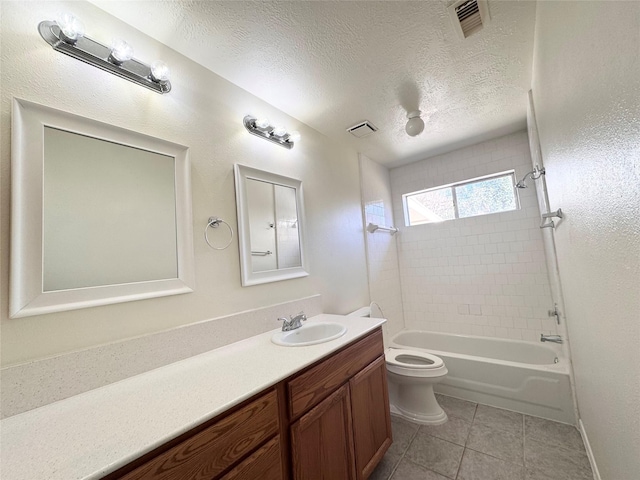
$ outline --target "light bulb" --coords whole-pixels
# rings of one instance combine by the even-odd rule
[[[61,32],[62,40],[70,44],[75,44],[79,38],[83,37],[85,31],[83,23],[75,16],[66,12],[58,15],[56,22]]]
[[[273,131],[273,135],[279,137],[283,137],[287,134],[286,129],[282,126],[276,126]]]
[[[421,113],[418,109],[417,111],[408,112],[407,116],[408,120],[406,124],[405,130],[408,135],[413,137],[419,135],[424,129],[425,124],[421,117],[420,118]]]
[[[262,129],[266,129],[270,126],[270,122],[268,118],[264,117],[255,120],[255,126],[258,128]]]
[[[301,139],[301,135],[299,132],[295,131],[294,131],[290,133],[287,139],[287,141],[294,143],[299,142]]]
[[[126,41],[119,39],[113,39],[111,45],[111,52],[110,57],[113,63],[119,65],[133,57],[133,48]]]
[[[170,75],[170,70],[168,66],[164,62],[160,61],[155,61],[151,66],[151,78],[154,82],[161,83],[165,83],[169,81]]]

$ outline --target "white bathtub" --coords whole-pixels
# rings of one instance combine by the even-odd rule
[[[449,374],[435,388],[436,392],[471,401],[571,424],[576,423],[572,397],[568,363],[557,350],[550,346],[521,341],[411,330],[403,330],[394,336],[389,346],[393,348],[407,348],[423,350],[436,355],[444,360]]]

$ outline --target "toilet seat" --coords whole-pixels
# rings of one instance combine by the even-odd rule
[[[422,351],[416,350],[400,349],[390,348],[385,353],[385,359],[388,371],[400,375],[416,377],[434,377],[446,375],[447,370],[442,359],[434,355]]]
[[[388,364],[409,368],[428,369],[441,367],[444,363],[442,359],[434,355],[422,351],[414,350],[389,348],[385,354],[385,359]]]

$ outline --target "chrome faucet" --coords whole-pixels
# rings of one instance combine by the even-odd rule
[[[563,343],[562,337],[559,335],[547,335],[541,334],[540,342],[551,342],[560,344]]]
[[[300,312],[300,313],[294,316],[290,316],[290,319],[283,317],[278,318],[278,320],[283,322],[282,331],[288,331],[296,329],[302,327],[302,321],[306,321],[307,317],[304,312]]]

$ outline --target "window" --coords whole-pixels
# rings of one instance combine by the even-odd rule
[[[405,214],[405,224],[409,226],[460,218],[469,217],[518,209],[518,204],[514,186],[515,182],[514,171],[509,171],[451,184],[402,195]]]

